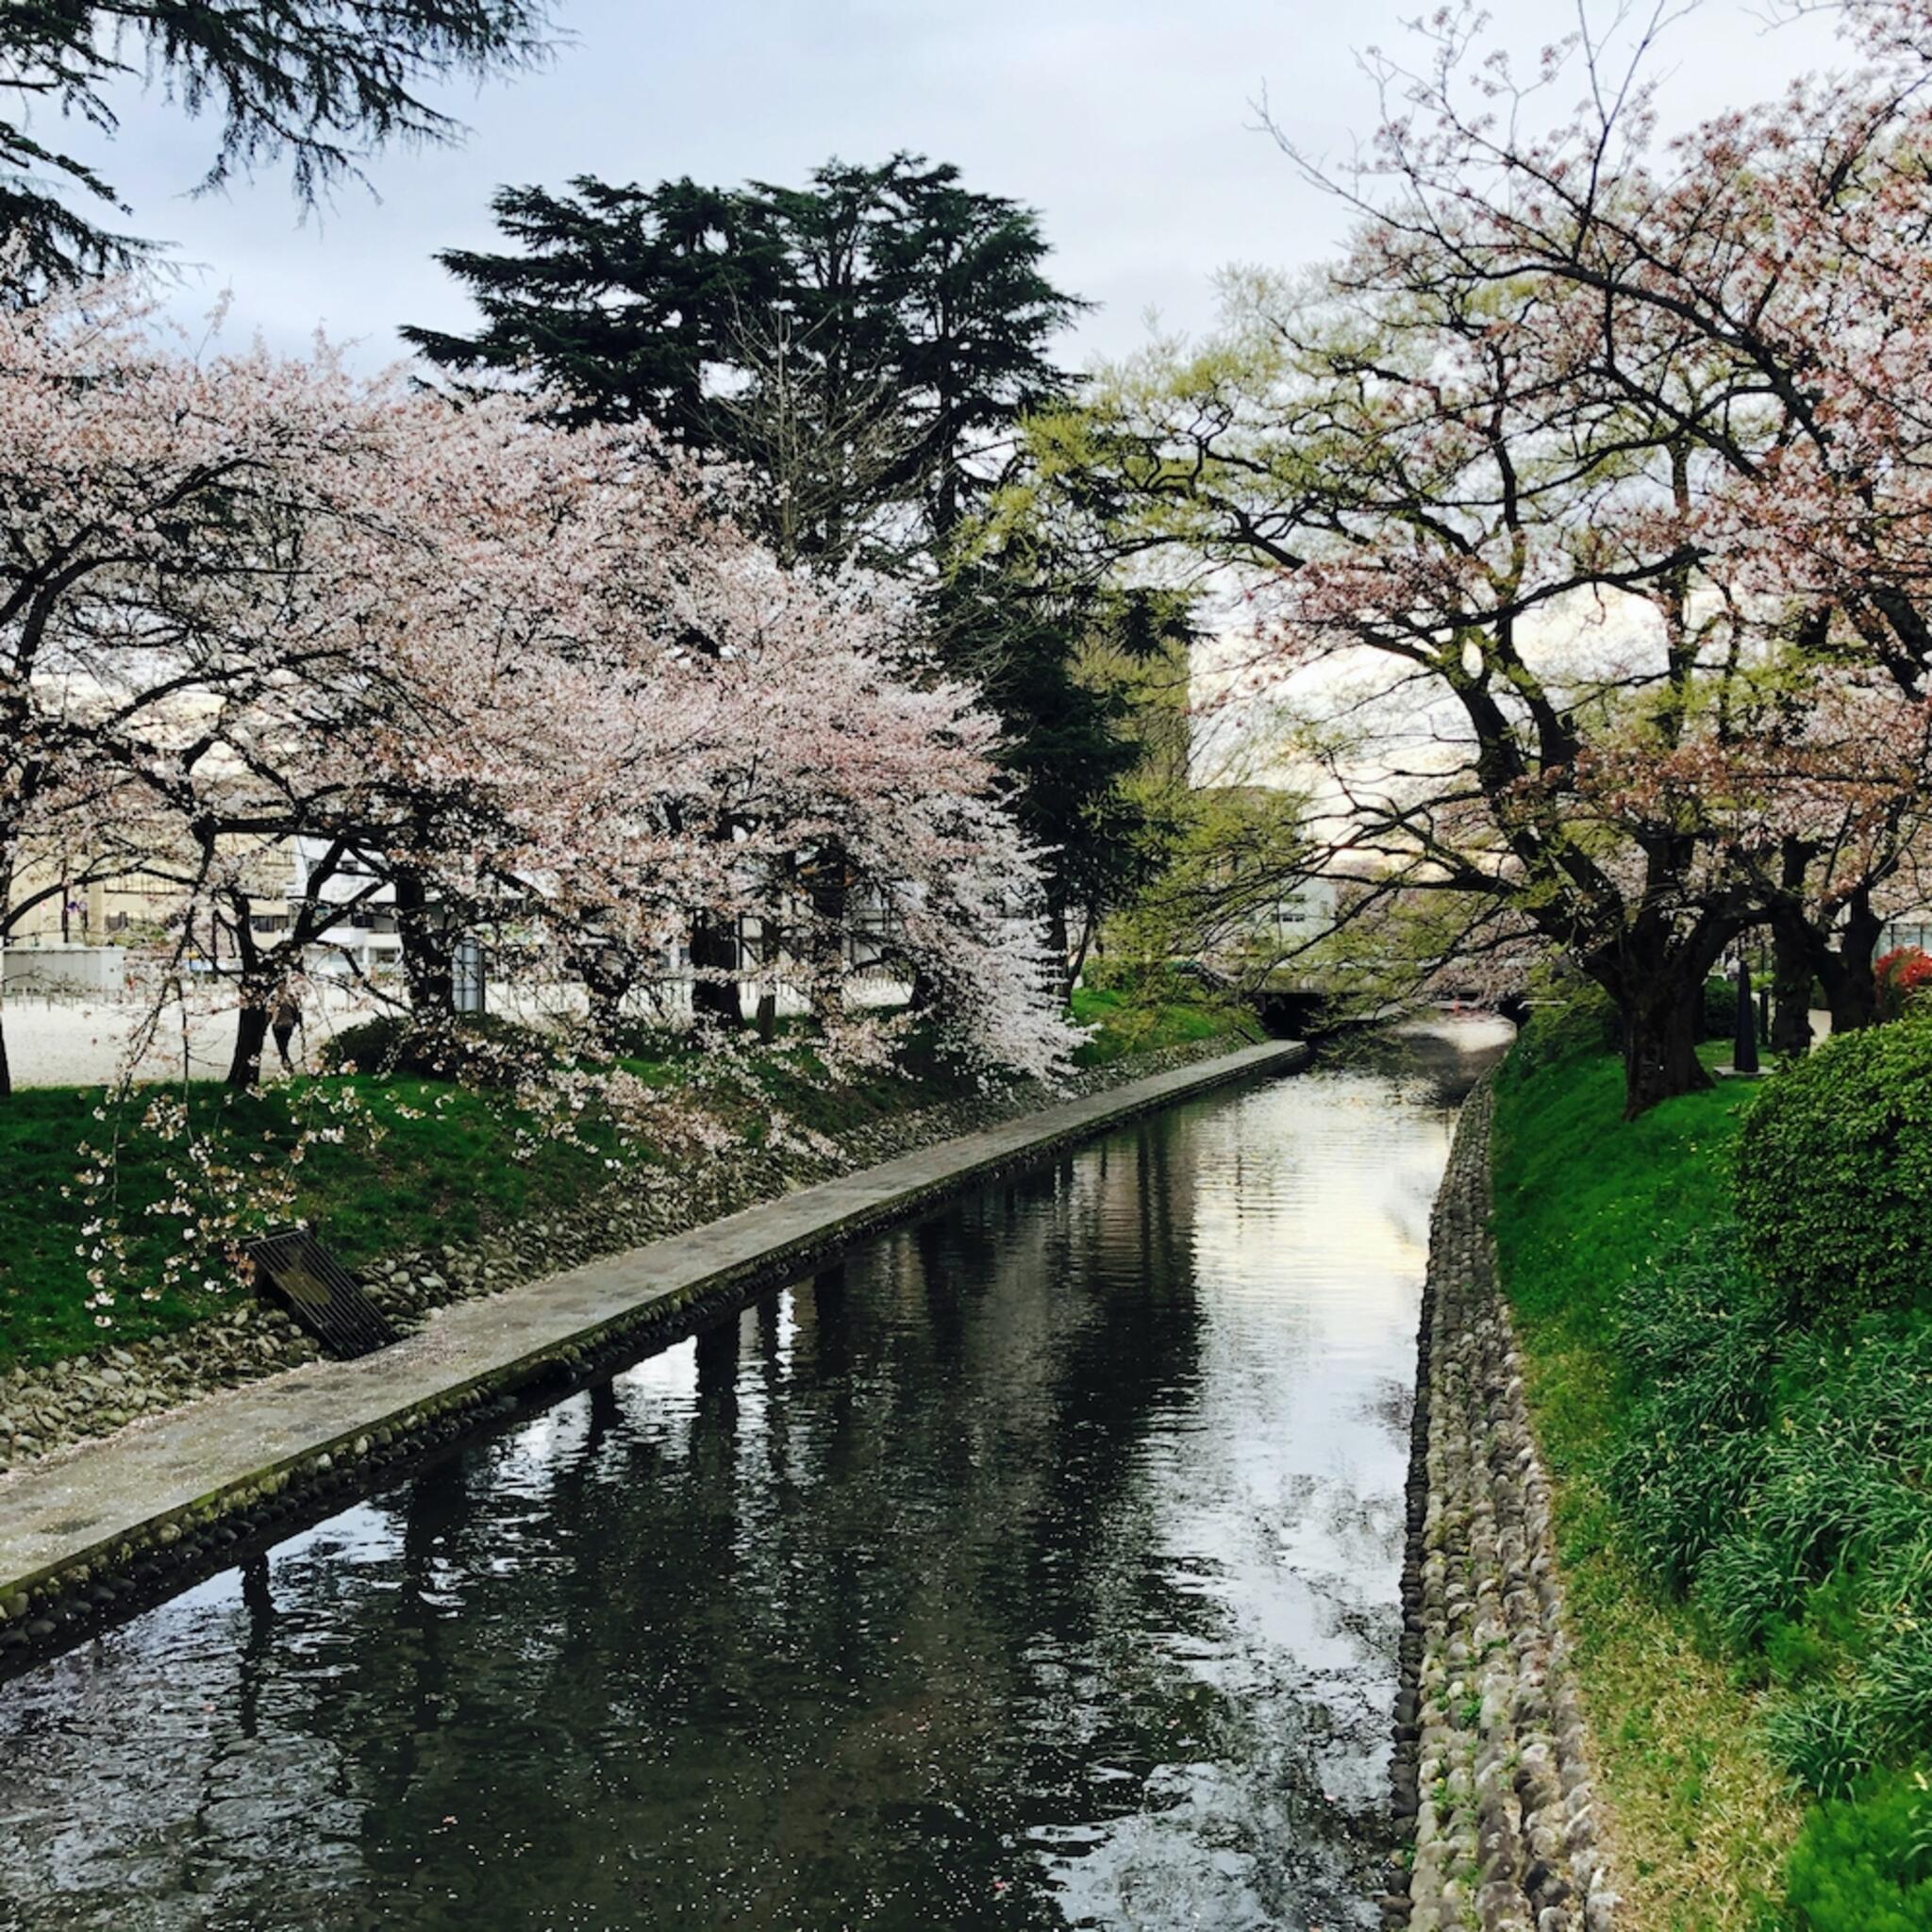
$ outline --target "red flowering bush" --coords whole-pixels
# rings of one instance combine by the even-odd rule
[[[1932,986],[1932,958],[1916,946],[1899,946],[1882,956],[1874,963],[1878,1010],[1881,1021],[1896,1020]]]

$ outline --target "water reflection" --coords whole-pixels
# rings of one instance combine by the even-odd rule
[[[1054,1171],[964,1201],[695,1340],[287,1543],[1,1692],[0,1925],[13,1931],[332,1928],[963,1927],[1370,1926],[1361,1845],[1376,1835],[1393,1667],[1407,1393],[1428,1206],[1445,1153],[1449,1108],[1496,1038],[1467,1027],[1410,1040],[1397,1053],[1190,1106],[1087,1149]]]

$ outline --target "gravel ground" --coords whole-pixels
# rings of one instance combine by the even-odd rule
[[[0,1007],[12,1081],[17,1088],[104,1084],[116,1077],[132,1032],[146,1015],[145,1005],[134,999],[73,996],[48,999],[11,992]],[[190,1078],[220,1079],[227,1071],[235,1036],[236,1014],[219,999],[225,988],[210,988],[208,1005],[220,1010],[167,1009],[136,1072],[142,1080],[179,1079],[185,1063]],[[304,999],[303,1021],[291,1049],[297,1072],[310,1066],[321,1044],[335,1031],[381,1010],[361,989],[324,986]],[[538,987],[518,991],[506,986],[491,989],[491,1010],[520,1022],[540,1023],[547,1016],[583,1010],[579,989]],[[903,996],[904,989],[884,981],[860,985],[854,997],[858,1005]],[[280,1072],[272,1041],[264,1053],[264,1074],[272,1079]],[[795,1000],[780,999],[783,1014],[801,1009]]]
[[[18,1087],[104,1084],[115,1077],[133,1030],[146,1010],[134,1000],[43,999],[9,993],[0,1013],[13,1082]],[[190,1076],[219,1079],[226,1073],[237,1025],[232,1010],[186,1013],[177,1006],[168,1010],[138,1069],[141,1078],[157,1080],[180,1077],[185,1051]],[[332,989],[309,1000],[295,1045],[298,1064],[339,1026],[367,1015],[367,1003]],[[271,1070],[276,1065],[272,1042],[266,1059]]]

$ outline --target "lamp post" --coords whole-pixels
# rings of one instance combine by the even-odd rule
[[[1738,1074],[1757,1074],[1760,1071],[1757,1043],[1757,1016],[1752,998],[1750,974],[1747,956],[1740,945],[1737,958],[1737,1001],[1733,1070]]]

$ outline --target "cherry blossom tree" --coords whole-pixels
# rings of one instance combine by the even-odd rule
[[[1505,287],[1461,275],[1395,230],[1369,225],[1325,287],[1310,291],[1251,276],[1232,281],[1226,332],[1191,355],[1161,346],[1103,381],[1086,412],[1036,429],[1041,476],[1092,517],[1096,542],[1125,558],[1174,554],[1240,584],[1257,688],[1298,676],[1329,720],[1301,748],[1323,770],[1315,869],[1376,887],[1352,895],[1350,920],[1368,923],[1389,900],[1432,891],[1507,911],[1470,932],[1532,930],[1610,992],[1624,1017],[1629,1109],[1707,1082],[1697,1057],[1703,982],[1739,936],[1782,911],[1813,923],[1817,896],[1870,888],[1891,858],[1875,826],[1916,824],[1925,769],[1914,707],[1902,691],[1859,694],[1865,710],[1890,703],[1888,760],[1858,731],[1809,728],[1838,671],[1780,602],[1755,588],[1751,559],[1710,541],[1710,504],[1729,487],[1725,467],[1675,427],[1705,372],[1690,362],[1662,373],[1655,401],[1626,396],[1614,410],[1576,385],[1570,356],[1584,298],[1570,284],[1526,278]],[[1835,865],[1782,882],[1774,863],[1804,824]]]
[[[1835,11],[1854,62],[1843,72],[1800,78],[1777,100],[1729,110],[1668,142],[1657,135],[1657,70],[1673,11],[1661,5],[1622,47],[1580,8],[1576,30],[1542,48],[1527,74],[1485,41],[1487,18],[1472,6],[1446,8],[1417,28],[1422,57],[1413,66],[1375,55],[1384,121],[1356,168],[1338,175],[1283,142],[1304,171],[1364,215],[1389,261],[1425,280],[1506,291],[1529,285],[1574,292],[1557,361],[1575,408],[1607,414],[1631,404],[1718,466],[1699,538],[1757,561],[1756,588],[1833,615],[1909,694],[1923,694],[1932,665],[1924,490],[1928,415],[1921,391],[1932,318],[1924,269],[1932,194],[1922,161],[1932,122],[1932,10],[1921,0],[1853,0],[1827,9],[1795,2],[1781,12]],[[1550,126],[1536,125],[1533,96],[1574,85],[1580,104]]]
[[[705,474],[642,429],[559,430],[528,400],[505,395],[457,408],[393,377],[357,382],[324,350],[308,363],[185,351],[162,341],[126,291],[104,286],[25,306],[0,324],[13,464],[0,478],[15,517],[0,612],[0,698],[10,724],[0,800],[0,874],[13,870],[48,813],[138,791],[149,815],[138,865],[181,900],[158,983],[173,990],[217,930],[227,936],[239,1030],[231,1079],[255,1079],[271,1008],[347,918],[386,888],[408,922],[413,997],[438,1005],[438,954],[453,929],[491,929],[505,959],[535,975],[656,959],[692,922],[734,933],[749,919],[788,939],[789,970],[828,1011],[845,962],[827,897],[795,890],[825,849],[886,907],[889,940],[913,971],[950,991],[942,1020],[976,1057],[1046,1072],[1066,1045],[1029,934],[1036,875],[1000,796],[992,730],[960,686],[904,674],[903,611],[875,585],[810,582],[783,570],[733,525]],[[279,932],[256,930],[264,858],[300,838],[316,854],[308,892]],[[712,970],[732,994],[752,967],[735,958]],[[611,1018],[608,974],[592,990]]]
[[[134,1076],[168,1017],[200,1006],[233,1015],[232,1086],[257,1083],[272,1014],[368,907],[392,902],[404,922],[411,1024],[459,1043],[445,1007],[452,935],[476,936],[554,1024],[478,1071],[513,1108],[518,1136],[573,1137],[588,1118],[693,1158],[718,1139],[700,1089],[724,1052],[667,1091],[624,1068],[625,1002],[692,930],[759,934],[758,955],[708,963],[708,990],[735,1003],[743,979],[788,980],[820,1017],[819,1055],[833,1069],[888,1054],[908,1022],[848,1007],[847,901],[865,893],[884,957],[933,994],[923,1019],[974,1069],[1054,1075],[1072,1044],[1041,941],[1040,870],[1008,807],[995,725],[970,690],[916,664],[906,609],[882,585],[790,573],[731,521],[732,479],[717,479],[641,428],[562,429],[539,399],[499,396],[455,407],[394,375],[358,380],[324,347],[302,362],[170,340],[126,287],[97,284],[0,310],[0,489],[9,531],[0,568],[0,881],[15,916],[42,890],[28,874],[56,846],[98,875],[142,875],[175,908],[138,960],[145,1002],[76,1177],[97,1322],[121,1291],[150,1293],[116,1203],[117,1148],[130,1133],[164,1144],[173,1183],[155,1210],[181,1218],[168,1278],[218,1279],[236,1242],[291,1204],[307,1147],[379,1127],[353,1081],[299,1082],[287,1093],[293,1141],[238,1152],[204,1130],[205,1103]],[[558,1018],[558,981],[575,975],[591,992],[586,1024]],[[308,857],[306,887],[291,900],[277,865],[297,841]]]
[[[265,666],[247,647],[274,585],[264,534],[358,513],[347,479],[374,446],[372,409],[336,365],[325,359],[297,375],[261,352],[202,359],[167,341],[135,291],[112,283],[53,293],[0,312],[0,491],[8,535],[0,564],[0,876],[16,883],[54,812],[63,815],[62,842],[95,855],[110,854],[130,816],[145,818],[183,769],[206,755],[210,721],[260,687]],[[317,676],[321,662],[291,643],[274,671],[285,683]],[[9,895],[9,917],[18,918],[25,899]]]
[[[1922,160],[1932,124],[1932,12],[1919,0],[1862,0],[1826,8],[1792,1],[1780,13],[1834,13],[1851,58],[1843,70],[1799,79],[1778,99],[1724,112],[1669,142],[1658,137],[1655,81],[1672,14],[1659,7],[1630,34],[1621,11],[1597,31],[1589,9],[1526,70],[1485,43],[1486,21],[1474,8],[1445,8],[1420,28],[1420,60],[1373,57],[1384,93],[1383,125],[1355,169],[1338,175],[1295,153],[1303,170],[1357,208],[1413,275],[1503,291],[1531,285],[1574,291],[1569,334],[1554,358],[1574,408],[1609,421],[1637,407],[1706,465],[1691,542],[1749,596],[1786,606],[1819,652],[1877,666],[1910,703],[1932,695],[1932,612],[1927,612],[1926,417],[1920,376],[1932,347],[1924,267],[1931,202]],[[1818,971],[1841,1026],[1869,1021],[1874,888],[1829,875],[1836,841],[1803,836],[1786,842],[1777,919],[1781,978],[1790,992]],[[1534,97],[1569,85],[1581,98],[1571,115],[1540,123]],[[1834,941],[1806,940],[1805,900],[1825,913]]]
[[[1297,676],[1327,718],[1306,748],[1333,801],[1325,865],[1380,885],[1352,902],[1366,918],[1382,896],[1437,891],[1502,907],[1611,991],[1624,1016],[1630,1110],[1706,1082],[1695,1051],[1701,982],[1741,935],[1766,925],[1778,937],[1788,1031],[1815,970],[1846,1025],[1869,1017],[1874,907],[1923,835],[1928,671],[1921,380],[1928,357],[1924,102],[1932,18],[1917,0],[1847,8],[1859,67],[1660,143],[1646,67],[1667,11],[1661,8],[1618,69],[1588,13],[1520,79],[1474,7],[1445,8],[1417,27],[1424,57],[1413,68],[1375,55],[1385,115],[1357,165],[1340,175],[1293,156],[1359,217],[1346,257],[1302,287],[1232,276],[1227,328],[1200,349],[1162,344],[1104,382],[1091,409],[1035,429],[1042,484],[1085,514],[1115,559],[1169,558],[1239,587],[1259,681]],[[1583,104],[1547,132],[1535,127],[1539,96],[1576,82]]]

